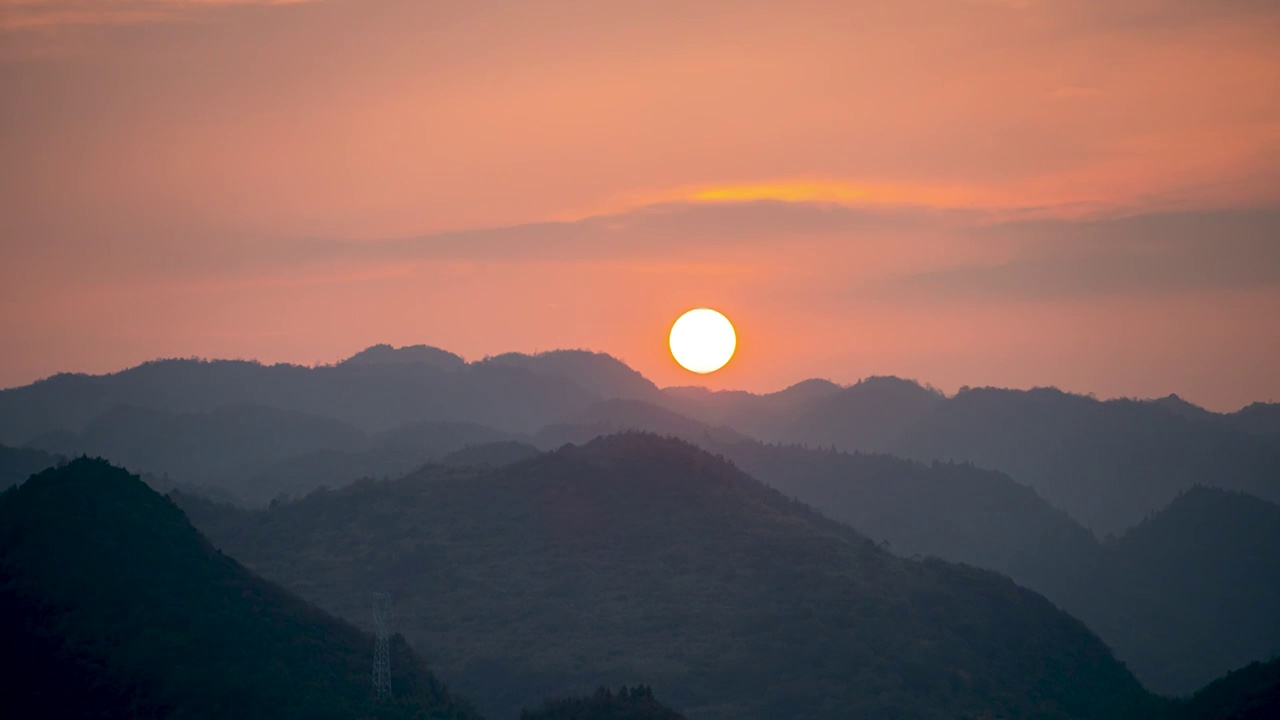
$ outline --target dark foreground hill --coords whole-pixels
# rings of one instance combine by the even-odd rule
[[[1280,716],[1280,658],[1266,663],[1254,663],[1231,673],[1209,684],[1190,698],[1171,709],[1164,717],[1168,720],[1273,720]]]
[[[227,552],[331,611],[361,621],[365,615],[365,588],[384,587],[396,596],[398,623],[412,643],[431,648],[430,660],[451,684],[479,699],[493,717],[508,717],[544,698],[641,680],[655,684],[694,720],[877,717],[924,718],[1130,718],[1151,699],[1094,634],[1042,598],[993,573],[934,560],[917,562],[896,558],[862,536],[779,495],[718,458],[683,442],[630,433],[572,446],[495,470],[431,469],[398,481],[361,483],[253,513],[186,498],[193,518]]]
[[[392,702],[376,703],[371,692],[372,637],[258,578],[211,547],[170,501],[149,489],[137,477],[100,461],[82,459],[45,471],[0,496],[0,603],[7,619],[2,641],[7,670],[0,674],[0,695],[8,717],[77,718],[447,718],[465,720],[478,717],[438,682],[398,635],[392,642]]]
[[[592,696],[546,701],[537,710],[523,710],[519,720],[685,720],[684,716],[661,704],[655,697],[650,689],[642,685],[632,688],[624,686],[616,694],[606,688],[600,688]]]

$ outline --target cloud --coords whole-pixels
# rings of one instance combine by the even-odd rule
[[[0,0],[0,31],[30,31],[82,26],[115,26],[174,21],[190,18],[193,13],[203,10],[236,6],[300,4],[317,0]]]
[[[1153,214],[1111,219],[1066,221],[1062,220],[1006,223],[978,230],[972,237],[978,242],[1001,241],[1015,248],[1012,257],[999,262],[913,273],[884,281],[876,290],[890,297],[923,301],[1059,301],[1187,294],[1208,291],[1245,291],[1280,288],[1280,209],[1247,209]]]
[[[769,201],[710,203],[666,203],[569,222],[542,223],[384,240],[302,240],[273,256],[272,262],[294,265],[327,261],[393,263],[565,264],[632,262],[769,267],[769,274],[783,278],[814,277],[814,291],[896,302],[1005,301],[1035,302],[1280,288],[1280,208],[1174,212],[1108,218],[1011,220],[997,214],[969,209],[942,210],[925,206],[867,205]]]

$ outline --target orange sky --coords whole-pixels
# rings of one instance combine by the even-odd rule
[[[848,383],[870,374],[897,373],[953,390],[960,385],[1054,385],[1104,396],[1178,394],[1211,407],[1230,410],[1252,400],[1280,399],[1280,4],[1263,0],[899,0],[893,3],[623,0],[310,0],[0,0],[0,334],[0,388],[65,371],[107,372],[157,356],[251,357],[265,361],[332,362],[374,342],[435,344],[471,358],[504,351],[583,347],[612,352],[660,383],[772,390],[815,374]],[[675,367],[663,345],[670,321],[693,305],[717,306],[739,325],[740,354],[723,372],[700,378]]]

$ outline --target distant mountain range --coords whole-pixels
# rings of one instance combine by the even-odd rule
[[[0,447],[0,488],[65,458],[87,453],[128,465],[162,493],[173,488],[254,507],[367,478],[397,478],[433,461],[464,471],[471,466],[498,468],[565,445],[632,429],[682,438],[728,459],[750,474],[908,558],[932,556],[999,571],[1086,621],[1151,688],[1163,693],[1186,693],[1228,670],[1280,651],[1280,624],[1264,609],[1280,603],[1280,589],[1268,565],[1276,555],[1274,502],[1280,498],[1280,405],[1256,404],[1230,414],[1213,413],[1178,398],[1103,401],[1053,390],[966,389],[951,397],[909,380],[873,377],[847,388],[822,380],[808,380],[776,393],[714,392],[692,387],[660,389],[612,357],[581,351],[502,355],[473,363],[436,348],[375,346],[334,367],[263,366],[239,361],[160,361],[108,376],[64,376],[0,393],[0,438],[16,447]],[[1123,561],[1140,546],[1150,562]],[[1148,584],[1165,589],[1154,599],[1139,592]],[[1170,529],[1148,537],[1151,526]]]
[[[1151,401],[1102,401],[1052,390],[965,389],[951,398],[907,379],[871,378],[846,388],[821,380],[809,380],[777,393],[711,392],[694,388],[661,389],[611,356],[583,351],[555,351],[536,355],[508,354],[469,363],[446,351],[423,346],[396,349],[385,345],[372,347],[333,367],[266,366],[240,361],[161,360],[107,376],[61,375],[25,387],[0,391],[0,443],[66,454],[94,451],[154,474],[171,473],[177,482],[211,482],[176,461],[134,456],[158,430],[175,437],[208,423],[209,442],[244,447],[187,464],[211,475],[258,476],[270,464],[321,450],[334,455],[331,483],[355,479],[342,476],[367,464],[378,474],[393,474],[461,447],[434,446],[431,453],[407,452],[399,464],[343,456],[377,444],[368,438],[399,428],[427,423],[459,423],[493,428],[488,437],[469,438],[468,443],[507,439],[544,444],[569,436],[561,425],[595,425],[600,432],[627,420],[617,408],[600,412],[602,401],[640,401],[712,427],[766,441],[887,453],[918,460],[955,460],[1005,472],[1100,536],[1120,534],[1194,485],[1208,484],[1280,502],[1280,405],[1255,404],[1232,414],[1212,413],[1173,396]],[[294,493],[318,485],[292,480],[279,490]],[[274,495],[254,487],[247,491],[259,502]],[[380,460],[389,454],[376,448],[371,454]]]

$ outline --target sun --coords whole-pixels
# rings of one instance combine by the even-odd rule
[[[677,319],[671,328],[669,342],[672,355],[681,366],[695,373],[706,374],[718,370],[728,363],[736,350],[737,338],[733,325],[721,312],[708,308],[697,308],[686,312]]]

